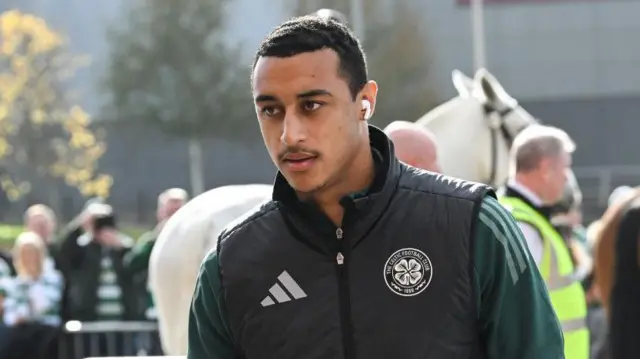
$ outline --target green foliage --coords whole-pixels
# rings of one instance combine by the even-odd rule
[[[191,138],[241,132],[251,125],[255,115],[247,102],[250,98],[248,82],[249,75],[248,68],[241,63],[240,47],[225,42],[225,8],[231,0],[192,0],[186,1],[164,0],[132,0],[124,10],[123,20],[111,29],[108,38],[111,50],[109,66],[103,84],[112,99],[105,109],[105,118],[112,119],[145,121],[171,135]]]
[[[76,68],[83,63],[82,58],[71,54],[67,41],[62,34],[50,27],[42,18],[15,10],[0,12],[0,167],[0,188],[5,191],[9,199],[15,201],[29,192],[31,188],[30,179],[38,178],[53,182],[62,179],[70,186],[75,187],[85,196],[98,195],[107,198],[112,182],[111,176],[98,173],[97,163],[106,150],[105,144],[92,130],[90,116],[78,106],[74,106],[68,88]]]

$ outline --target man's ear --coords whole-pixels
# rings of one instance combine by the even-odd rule
[[[542,158],[539,162],[537,166],[536,170],[540,171],[543,175],[546,178],[550,171],[552,167],[553,163],[553,159],[551,158]]]
[[[378,90],[378,86],[376,82],[370,79],[364,86],[360,92],[359,101],[362,107],[363,119],[368,120],[372,117],[375,111],[375,108]]]

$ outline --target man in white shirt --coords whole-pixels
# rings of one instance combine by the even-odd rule
[[[550,207],[561,199],[568,179],[567,172],[571,165],[571,155],[575,148],[575,144],[563,130],[547,126],[534,126],[525,130],[515,139],[511,152],[510,175],[507,185],[505,195],[511,197],[517,197],[527,203],[546,218],[550,215],[549,211]],[[525,236],[529,250],[537,264],[541,262],[543,251],[543,241],[538,230],[530,224],[525,222],[517,222],[520,228]]]
[[[553,308],[561,324],[564,339],[565,359],[587,359],[589,355],[589,331],[587,325],[587,305],[584,292],[572,251],[565,239],[551,223],[552,207],[562,199],[568,179],[568,170],[571,164],[571,155],[575,148],[575,144],[565,132],[557,128],[539,125],[526,127],[514,140],[510,155],[510,176],[504,193],[500,198],[500,202],[511,212],[523,233],[530,252],[547,286]]]

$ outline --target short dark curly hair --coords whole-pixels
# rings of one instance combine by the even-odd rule
[[[259,57],[291,57],[303,53],[312,52],[324,49],[330,49],[336,52],[339,58],[339,75],[347,81],[351,94],[354,100],[357,94],[364,86],[368,80],[366,58],[361,46],[357,38],[350,29],[343,24],[328,18],[310,15],[296,17],[281,24],[270,33],[261,43],[256,53],[253,65],[254,70]]]

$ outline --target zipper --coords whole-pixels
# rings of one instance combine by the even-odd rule
[[[339,303],[340,307],[341,329],[342,333],[344,356],[345,359],[354,359],[356,358],[353,334],[353,328],[351,320],[351,309],[348,272],[345,264],[347,259],[348,250],[348,243],[346,246],[343,240],[344,233],[342,228],[337,228],[335,234],[340,245],[336,257],[336,261],[338,280]]]
[[[344,256],[340,250],[337,254],[336,261],[339,266],[343,265],[344,263]],[[343,237],[343,231],[341,228],[337,228],[336,231],[336,238],[341,244]],[[342,248],[342,245],[340,245],[340,248]]]

